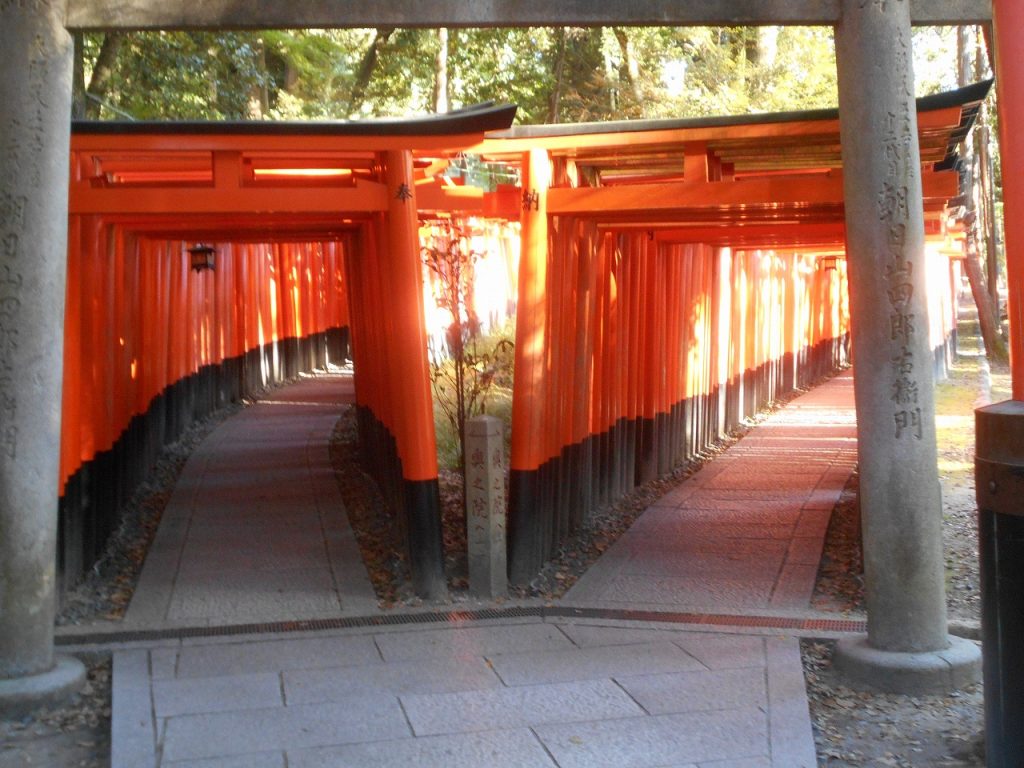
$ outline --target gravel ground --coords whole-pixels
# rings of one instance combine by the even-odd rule
[[[981,765],[982,694],[979,685],[950,697],[909,697],[850,690],[835,677],[830,664],[832,642],[804,640],[802,648],[820,766],[899,766],[948,768]],[[178,444],[169,448],[151,478],[135,497],[101,564],[64,600],[58,625],[118,620],[129,602],[147,548],[173,486],[191,450],[233,411],[224,411],[192,429]],[[109,762],[110,663],[102,660],[91,664],[88,689],[66,708],[19,721],[0,721],[0,766],[106,766]],[[419,605],[411,590],[398,522],[386,511],[380,492],[358,465],[353,412],[349,408],[338,422],[332,444],[332,461],[372,580],[383,608]],[[592,518],[587,527],[566,544],[528,587],[515,591],[512,596],[553,599],[564,593],[652,501],[699,469],[698,464],[637,490]],[[857,477],[852,478],[833,514],[813,602],[815,609],[851,616],[863,615],[863,589],[860,566]],[[978,612],[976,541],[974,534],[973,482],[962,471],[943,474],[950,617],[973,620]],[[461,475],[442,471],[441,486],[447,552],[464,552],[465,531],[461,523]],[[452,602],[467,601],[465,556],[460,554],[445,557]],[[946,458],[962,459],[965,448],[957,445]]]
[[[980,683],[950,696],[906,696],[852,690],[841,682],[830,665],[834,642],[803,641],[802,654],[819,759],[821,766],[897,766],[901,768],[969,768],[984,766],[984,704]],[[948,380],[937,387],[939,469],[943,496],[943,532],[947,580],[947,607],[951,622],[961,634],[975,635],[980,616],[980,600],[973,467],[973,409],[988,400],[988,382],[979,369],[977,329],[970,321],[960,323],[959,357]],[[864,617],[864,602],[860,540],[860,515],[855,474],[833,512],[812,604],[820,610]]]
[[[983,725],[983,697],[980,685],[971,686],[949,696],[908,696],[855,690],[843,684],[831,667],[832,642],[805,640],[800,644],[820,766],[859,768],[866,766],[891,766],[897,768],[971,768],[984,766]]]
[[[894,766],[900,768],[971,768],[984,766],[982,685],[976,684],[949,696],[909,696],[854,689],[844,684],[830,664],[835,642],[806,640],[800,644],[820,766],[859,768],[863,766]],[[864,617],[859,510],[856,493],[858,478],[854,475],[833,512],[812,604],[815,609],[856,617]],[[975,598],[977,574],[977,560],[975,552],[957,538],[955,547],[946,549],[949,571],[963,576],[952,581],[947,596],[950,616],[974,619],[977,602]],[[955,538],[963,516],[958,512],[946,516],[946,538]]]
[[[85,687],[69,704],[58,710],[16,720],[0,720],[0,768],[24,768],[38,765],[42,768],[104,768],[110,764],[110,727],[111,705],[110,687],[111,665],[108,658],[94,661],[88,665],[88,675]]]

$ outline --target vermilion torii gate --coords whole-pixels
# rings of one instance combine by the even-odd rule
[[[73,682],[76,671],[56,665],[53,654],[54,554],[64,285],[65,281],[71,50],[67,29],[390,26],[467,26],[599,24],[823,24],[836,26],[851,296],[856,328],[854,339],[868,586],[869,634],[863,649],[849,649],[863,668],[905,669],[931,657],[944,669],[950,657],[944,606],[930,355],[925,334],[914,330],[925,325],[921,176],[910,61],[910,24],[988,22],[992,10],[984,0],[640,0],[624,3],[569,2],[464,3],[459,0],[336,3],[317,0],[285,4],[254,0],[220,0],[199,5],[148,0],[0,0],[0,296],[0,682],[0,693],[47,695]],[[1015,365],[1022,365],[1020,326],[1014,314]],[[1024,397],[1024,374],[1015,367],[1015,397]],[[1017,64],[1000,74],[1012,84],[1023,73]],[[1019,277],[1015,253],[1011,251],[1011,284]],[[996,11],[1011,8],[1010,0],[996,0]],[[960,657],[954,664],[969,667],[974,660]],[[1007,209],[1017,204],[1007,186]]]

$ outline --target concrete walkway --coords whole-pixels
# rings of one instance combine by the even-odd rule
[[[508,766],[651,768],[812,768],[816,763],[797,640],[768,630],[651,624],[610,619],[522,617],[490,621],[443,620],[408,626],[360,625],[330,630],[218,636],[215,625],[378,614],[331,476],[325,446],[348,384],[340,378],[307,379],[224,423],[191,457],[159,533],[128,615],[127,629],[198,628],[119,647],[114,654],[113,767],[257,768],[414,766],[502,768]],[[570,592],[564,603],[588,607],[748,613],[806,613],[829,511],[849,475],[855,455],[851,378],[846,375],[796,400],[687,482],[655,504]]]
[[[856,431],[852,372],[848,372],[799,397],[772,414],[735,445],[649,508],[569,592],[565,599],[575,604],[600,607],[744,614],[804,614],[808,610],[830,515],[857,462]]]
[[[343,506],[328,454],[330,436],[343,404],[354,402],[351,377],[326,375],[303,380],[268,396],[224,422],[195,450],[185,467],[168,504],[126,615],[126,626],[152,628],[264,622],[374,613],[377,603]]]

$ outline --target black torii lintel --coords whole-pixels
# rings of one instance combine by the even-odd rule
[[[546,0],[318,0],[202,0],[68,0],[66,26],[73,30],[126,29],[230,29],[384,27],[503,27],[617,25],[835,25],[840,19],[840,0],[566,0],[556,3]],[[992,0],[910,0],[913,23],[924,25],[989,23],[992,16]]]

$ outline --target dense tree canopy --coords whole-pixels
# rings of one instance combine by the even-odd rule
[[[164,32],[90,34],[79,37],[78,113],[89,117],[152,119],[339,119],[420,113],[490,101],[517,103],[522,123],[559,122],[755,112],[833,106],[837,101],[832,29],[791,27],[743,28],[596,28],[475,29],[463,30],[394,29],[192,33]],[[917,31],[914,45],[922,93],[955,85],[956,30],[930,28]]]

